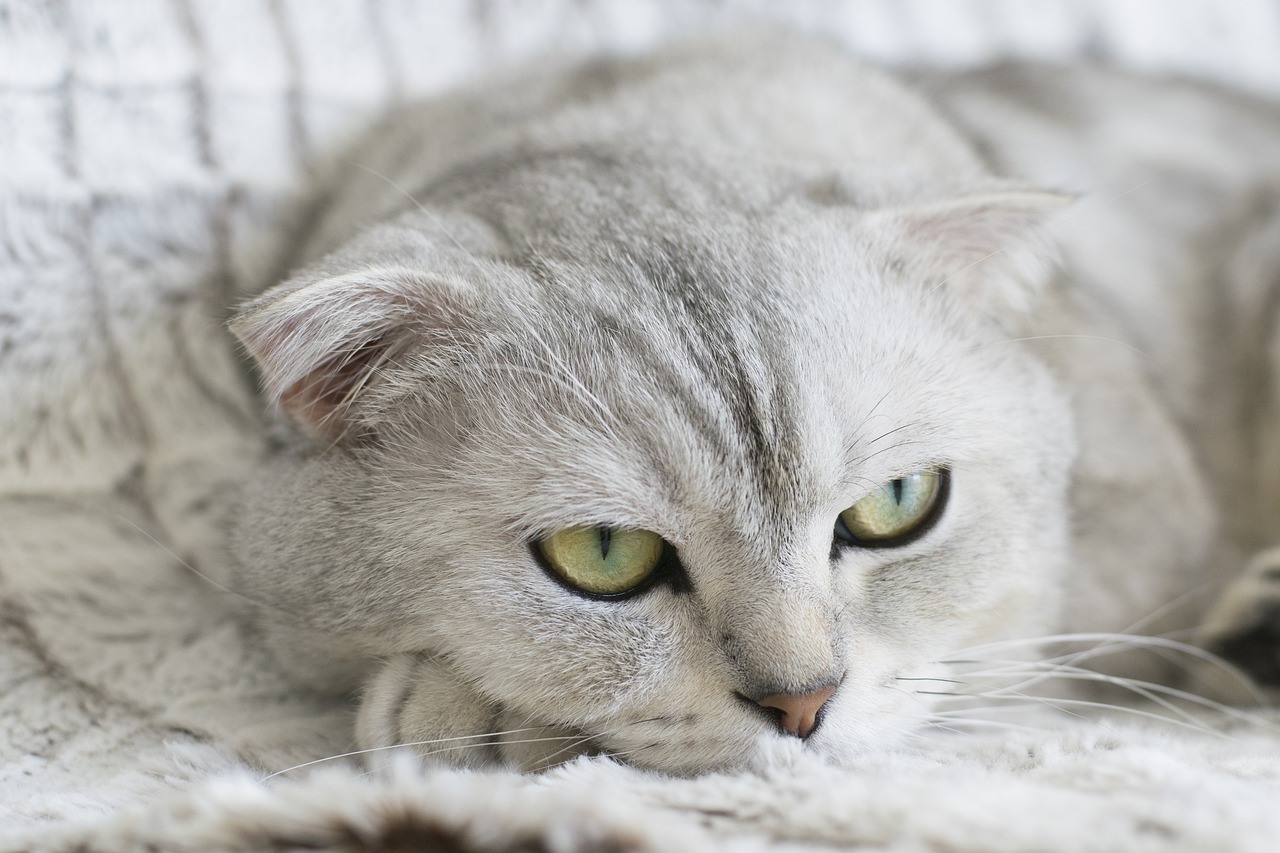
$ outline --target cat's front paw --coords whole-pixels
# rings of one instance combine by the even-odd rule
[[[356,736],[368,767],[379,767],[377,756],[399,747],[409,748],[428,763],[478,768],[500,764],[499,750],[493,736],[500,709],[486,702],[435,656],[424,653],[408,653],[391,656],[364,688],[356,721]]]
[[[1272,548],[1256,555],[1239,578],[1232,582],[1211,610],[1199,632],[1198,643],[1205,649],[1220,656],[1244,672],[1259,686],[1280,689],[1280,548]]]
[[[368,766],[379,767],[377,756],[401,747],[410,749],[428,763],[473,768],[501,766],[540,771],[591,750],[588,739],[580,733],[560,727],[542,725],[487,701],[437,656],[426,653],[404,653],[390,657],[364,689],[356,722],[356,735]]]

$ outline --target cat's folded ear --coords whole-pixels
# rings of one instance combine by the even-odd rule
[[[232,320],[231,329],[260,367],[267,397],[312,436],[335,443],[362,435],[359,399],[368,388],[385,380],[384,367],[426,335],[452,327],[463,313],[465,284],[410,268],[384,267],[324,278],[289,282],[273,288],[248,305]]]
[[[998,316],[1026,312],[1057,261],[1057,252],[1044,226],[1049,217],[1074,202],[1073,196],[1046,190],[1002,187],[911,206],[879,210],[872,214],[887,233],[910,276],[932,287],[946,287],[981,309]]]

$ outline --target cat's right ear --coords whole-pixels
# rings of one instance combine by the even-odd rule
[[[958,292],[966,301],[996,316],[1025,313],[1056,262],[1057,252],[1044,225],[1056,214],[1074,202],[1074,196],[1051,191],[1013,186],[968,193],[957,197],[906,207],[875,211],[871,216],[891,239],[907,269],[921,281]]]
[[[392,267],[279,285],[244,307],[229,326],[259,366],[266,396],[309,435],[333,443],[361,436],[367,426],[361,414],[361,397],[371,386],[385,380],[384,367],[426,335],[453,327],[463,312],[464,284],[411,269]]]

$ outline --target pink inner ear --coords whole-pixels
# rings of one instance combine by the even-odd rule
[[[280,405],[288,414],[313,431],[331,440],[351,438],[352,420],[344,416],[353,399],[369,380],[386,354],[388,345],[386,335],[360,345],[350,352],[341,353],[318,364],[308,373],[282,391],[279,398]]]
[[[418,332],[456,323],[462,313],[457,307],[460,285],[451,279],[425,274],[418,270],[396,268],[371,270],[305,283],[289,282],[265,293],[236,318],[231,327],[261,368],[266,392],[292,420],[312,435],[331,441],[350,441],[368,435],[357,409],[368,385],[381,378],[383,366],[416,338]]]
[[[932,203],[890,214],[896,216],[910,256],[921,275],[946,283],[949,289],[965,295],[972,303],[996,314],[1024,311],[1054,262],[1053,246],[1040,227],[1046,217],[1070,203],[1070,197],[1050,192],[1033,190],[995,190]]]
[[[381,382],[385,366],[436,329],[453,329],[465,319],[459,294],[467,287],[459,280],[408,268],[378,268],[317,280],[293,280],[264,293],[232,322],[232,329],[261,369],[266,395],[305,431],[329,442],[365,441],[372,436],[362,400],[370,387]]]
[[[1037,212],[1002,206],[995,202],[966,205],[926,212],[907,222],[907,235],[915,241],[932,245],[940,259],[974,261],[1000,251],[1006,246],[1023,238],[1039,218]]]

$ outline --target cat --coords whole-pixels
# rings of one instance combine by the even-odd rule
[[[355,734],[364,749],[411,743],[431,762],[538,769],[590,752],[676,775],[755,766],[801,750],[847,765],[929,720],[933,692],[957,673],[956,650],[1058,633],[1199,630],[1199,644],[1232,657],[1262,682],[1278,680],[1280,457],[1276,300],[1280,281],[1280,109],[1193,83],[1155,82],[1100,69],[1020,67],[888,75],[815,38],[759,34],[680,43],[648,55],[524,69],[396,113],[329,188],[290,277],[246,304],[232,322],[283,425],[277,445],[246,486],[232,533],[236,589],[269,607],[269,634],[303,677],[338,679],[350,660],[362,682]]]

